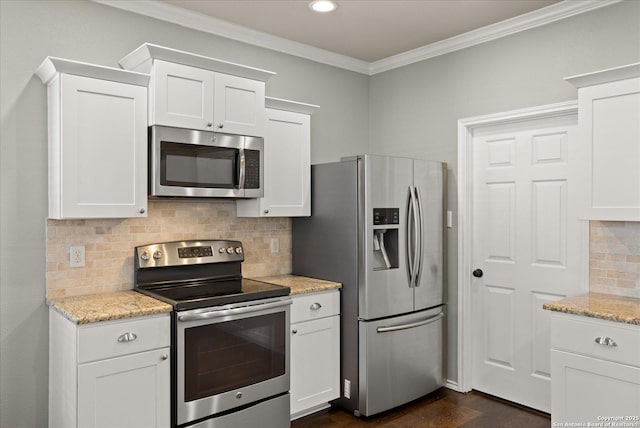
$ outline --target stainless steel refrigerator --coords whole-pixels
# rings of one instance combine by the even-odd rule
[[[312,217],[294,218],[292,228],[292,270],[294,274],[341,282],[341,397],[335,402],[357,415],[369,416],[403,404],[432,392],[443,384],[444,300],[444,226],[446,163],[385,156],[363,155],[337,162],[312,166]]]

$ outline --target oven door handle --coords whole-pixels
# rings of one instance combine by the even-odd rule
[[[186,322],[204,320],[228,316],[231,315],[237,315],[255,312],[291,305],[291,298],[285,300],[267,303],[261,303],[234,308],[226,309],[212,310],[204,312],[190,313],[182,315],[178,315],[177,319],[181,322]]]

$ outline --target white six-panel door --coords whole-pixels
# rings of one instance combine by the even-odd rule
[[[473,240],[472,253],[473,269],[482,269],[482,276],[473,278],[471,285],[472,333],[473,339],[472,388],[544,411],[550,412],[550,313],[542,309],[543,303],[581,292],[580,269],[581,224],[578,220],[577,205],[572,157],[576,139],[577,117],[573,115],[553,118],[523,121],[497,126],[475,129],[473,139],[473,175],[472,216]]]

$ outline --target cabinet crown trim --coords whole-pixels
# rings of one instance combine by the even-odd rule
[[[316,105],[272,97],[265,97],[265,107],[268,108],[288,111],[306,114],[312,114],[320,108],[318,105]]]
[[[622,66],[583,74],[567,77],[564,79],[568,82],[572,84],[577,88],[612,82],[614,81],[633,78],[640,77],[640,62]]]
[[[261,69],[243,65],[201,55],[161,46],[149,43],[144,43],[119,61],[120,66],[127,70],[135,70],[150,73],[153,65],[153,60],[162,60],[205,69],[255,80],[265,82],[277,73]]]
[[[98,65],[72,60],[49,56],[41,63],[35,73],[42,81],[43,83],[48,84],[57,73],[62,73],[87,77],[147,87],[150,79],[150,75],[133,71],[128,71],[115,68]]]

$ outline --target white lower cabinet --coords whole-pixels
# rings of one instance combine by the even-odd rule
[[[167,314],[91,324],[76,325],[52,309],[50,315],[49,427],[53,428],[62,427],[102,428],[113,427],[125,428],[152,427],[168,427],[170,422],[170,320]]]
[[[340,339],[339,290],[314,293],[293,296],[291,319],[291,386],[290,390],[291,398],[291,419],[295,419],[321,409],[328,406],[328,402],[339,397],[340,369],[339,363]]]
[[[619,426],[640,426],[640,326],[565,314],[553,314],[551,324],[551,403],[551,414],[553,426],[566,426],[570,423],[597,426],[605,426],[611,422],[632,424]]]

